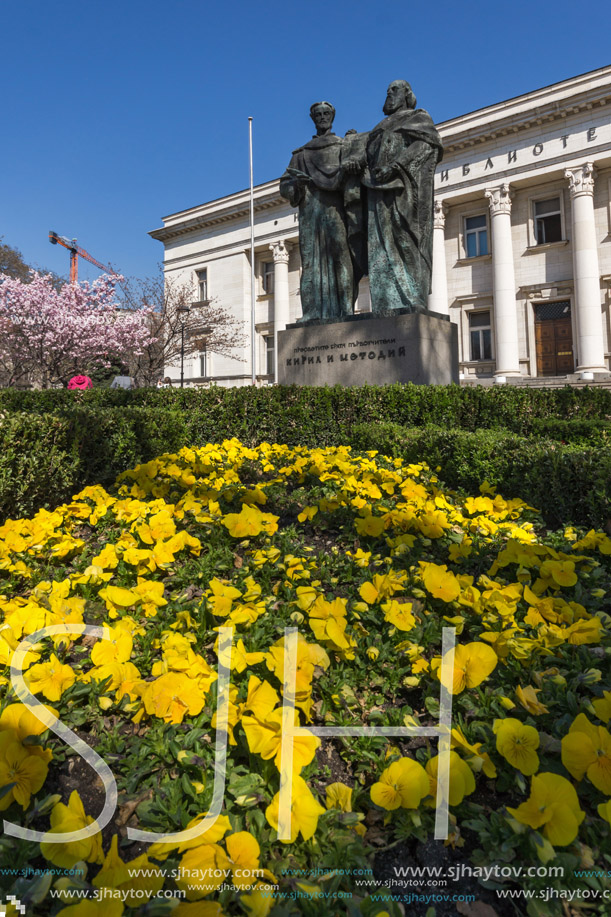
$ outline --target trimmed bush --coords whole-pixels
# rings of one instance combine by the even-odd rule
[[[430,426],[422,428],[407,428],[391,422],[375,425],[358,425],[353,429],[351,441],[354,448],[361,450],[376,450],[381,453],[415,462],[425,460],[432,468],[441,467],[440,475],[450,487],[475,491],[484,480],[490,481],[506,497],[520,497],[542,512],[547,523],[555,528],[569,522],[590,527],[603,528],[611,522],[611,450],[589,445],[565,445],[550,439],[524,437],[505,431],[484,430],[476,432]]]
[[[89,483],[110,484],[119,472],[165,452],[235,437],[251,447],[265,441],[314,447],[350,443],[384,452],[399,448],[413,460],[426,459],[431,466],[441,465],[443,478],[453,487],[475,488],[486,478],[507,495],[521,495],[543,511],[551,524],[569,520],[598,526],[608,519],[608,494],[611,391],[594,388],[539,390],[498,387],[493,389],[398,385],[382,387],[340,388],[268,387],[264,388],[144,389],[134,391],[98,389],[80,393],[57,390],[39,392],[0,390],[0,511],[4,517],[29,514],[41,506],[53,507]],[[541,440],[523,438],[531,433],[545,437]]]
[[[508,386],[498,387],[419,386],[398,384],[390,386],[311,388],[297,386],[253,388],[164,389],[112,390],[98,388],[77,394],[63,390],[35,391],[0,390],[0,410],[61,414],[71,413],[76,404],[103,409],[118,407],[144,407],[178,411],[197,416],[226,435],[235,435],[247,440],[258,438],[258,430],[263,429],[267,438],[286,441],[298,434],[304,444],[336,441],[338,431],[349,432],[356,423],[391,421],[407,426],[437,425],[475,431],[482,428],[509,429],[522,434],[532,433],[538,420],[591,420],[611,422],[611,390],[596,388],[531,389]]]
[[[65,500],[80,487],[81,464],[78,456],[73,455],[67,422],[61,418],[48,415],[29,415],[21,413],[3,417],[0,422],[0,518],[27,516],[40,507],[52,508]]]

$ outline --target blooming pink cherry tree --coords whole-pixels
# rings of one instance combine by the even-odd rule
[[[121,311],[114,287],[124,278],[103,275],[92,283],[67,284],[57,290],[51,276],[32,272],[30,282],[26,282],[0,275],[0,372],[3,385],[14,385],[27,379],[44,387],[60,383],[65,384],[71,376],[100,367],[108,367],[114,362],[140,353],[155,341],[151,328],[150,310]]]

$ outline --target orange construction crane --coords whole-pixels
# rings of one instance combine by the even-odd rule
[[[108,266],[103,264],[93,257],[87,251],[76,244],[76,239],[71,240],[60,236],[55,231],[49,231],[49,241],[53,244],[59,244],[70,250],[70,283],[76,283],[78,279],[78,256],[84,258],[105,272],[111,275],[115,275],[118,273]]]

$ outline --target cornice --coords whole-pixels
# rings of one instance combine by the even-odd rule
[[[209,202],[194,208],[164,217],[168,222],[165,226],[149,232],[151,237],[163,243],[192,232],[209,228],[250,216],[248,190]],[[256,214],[287,204],[279,193],[279,179],[255,187],[254,213]]]
[[[470,148],[497,138],[515,134],[548,123],[565,120],[570,116],[585,111],[593,111],[611,103],[611,66],[609,66],[478,110],[438,124],[437,126],[447,153]]]

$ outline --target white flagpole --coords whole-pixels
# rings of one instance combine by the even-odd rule
[[[254,197],[253,174],[253,159],[252,126],[253,118],[249,116],[249,153],[250,175],[250,225],[251,247],[251,342],[252,386],[256,385],[256,341],[255,318],[255,253],[254,230]]]

